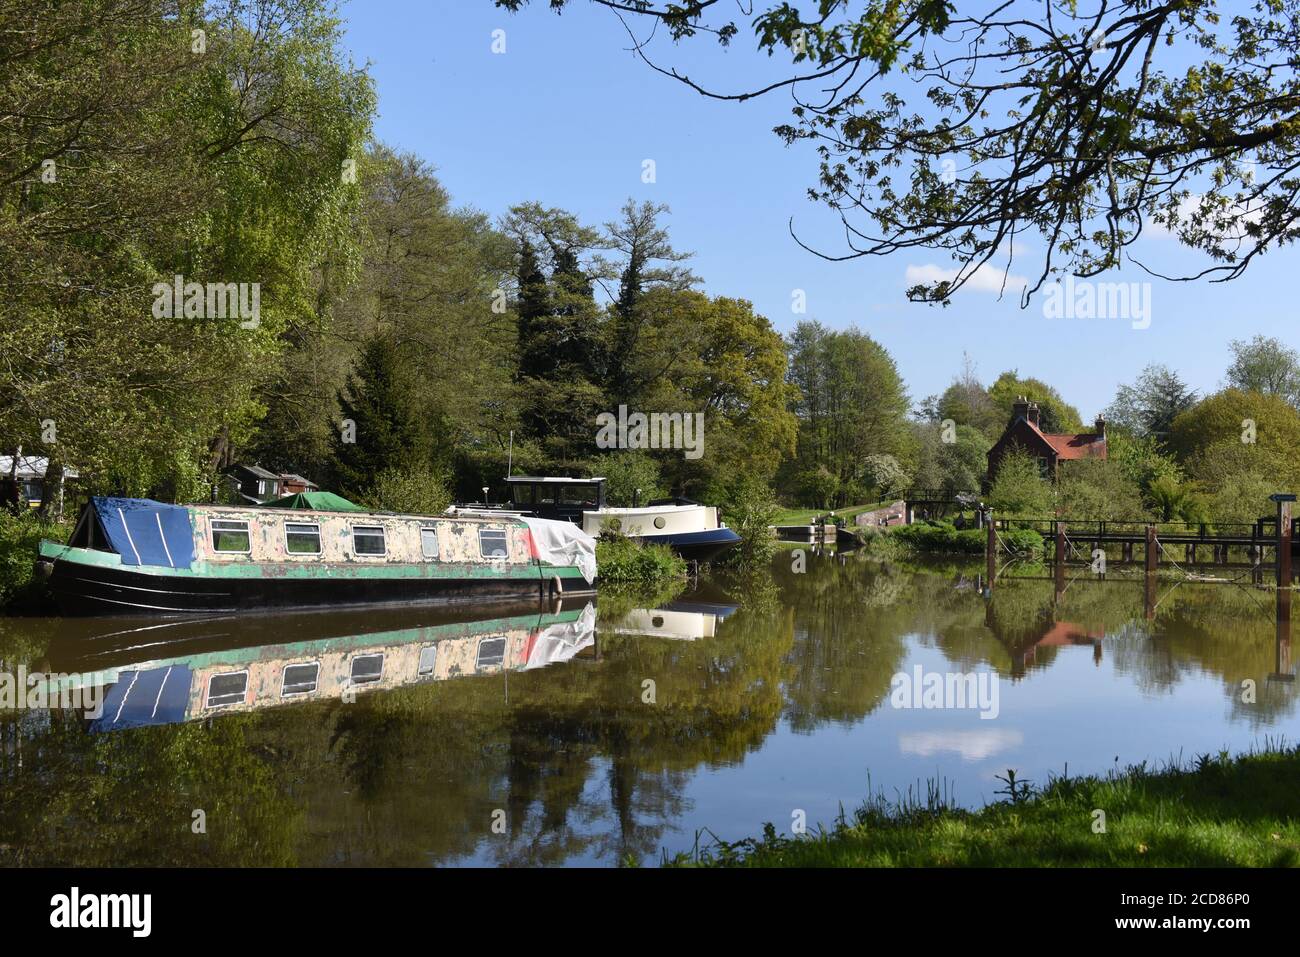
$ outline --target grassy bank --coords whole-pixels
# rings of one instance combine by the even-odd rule
[[[1300,747],[1261,750],[1236,757],[1205,755],[1191,762],[1154,771],[1142,765],[1100,776],[1052,778],[1040,791],[1022,782],[1004,783],[1004,799],[973,812],[953,807],[934,786],[926,797],[892,803],[877,795],[850,817],[811,836],[785,837],[768,824],[763,836],[730,844],[717,843],[666,862],[673,865],[777,867],[1067,866],[1110,867],[1300,866],[1300,828],[1295,797],[1300,786]],[[1105,833],[1097,833],[1098,810],[1105,813]]]

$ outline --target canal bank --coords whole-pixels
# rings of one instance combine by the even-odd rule
[[[805,836],[788,836],[769,824],[762,836],[733,842],[707,842],[666,861],[672,866],[762,867],[1300,867],[1300,823],[1294,817],[1300,778],[1300,747],[1285,749],[1270,748],[1237,756],[1204,754],[1184,764],[1173,762],[1158,771],[1140,765],[1102,775],[1052,777],[1040,791],[1010,773],[1002,778],[1004,798],[975,812],[947,803],[943,786],[930,781],[924,794],[910,793],[899,801],[877,794],[854,813]]]

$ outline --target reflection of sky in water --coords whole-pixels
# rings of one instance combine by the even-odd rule
[[[998,799],[1008,767],[1037,786],[1068,768],[1070,774],[1102,773],[1146,760],[1149,767],[1224,749],[1235,753],[1262,744],[1265,735],[1295,741],[1300,730],[1293,706],[1257,727],[1229,707],[1222,678],[1194,668],[1185,669],[1174,686],[1156,691],[1141,686],[1136,675],[1118,666],[1106,643],[1098,665],[1091,644],[1060,648],[1049,666],[1032,669],[1020,680],[999,679],[999,717],[982,721],[977,710],[892,709],[887,700],[852,726],[825,722],[810,733],[796,733],[786,720],[738,766],[697,769],[684,788],[682,814],[668,824],[661,841],[670,854],[691,848],[697,830],[707,829],[725,841],[758,835],[766,821],[789,834],[795,810],[804,810],[809,830],[854,812],[870,789],[892,798],[925,793],[927,778],[946,783],[950,797],[970,808]],[[946,672],[958,668],[939,651],[913,635],[898,669]],[[589,779],[586,800],[609,806],[604,770]],[[454,863],[492,863],[488,855]],[[603,863],[597,858],[579,858],[569,863]]]

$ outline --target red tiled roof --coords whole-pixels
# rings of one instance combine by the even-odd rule
[[[1045,433],[1033,423],[1025,420],[1027,425],[1047,442],[1057,454],[1058,460],[1074,460],[1095,457],[1105,458],[1107,454],[1106,440],[1104,435],[1095,433],[1073,433],[1053,434]]]
[[[1093,457],[1105,457],[1107,450],[1106,441],[1103,435],[1090,433],[1070,434],[1043,434],[1044,439],[1052,446],[1060,460],[1069,460]]]

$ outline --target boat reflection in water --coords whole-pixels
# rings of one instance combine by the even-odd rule
[[[545,611],[493,607],[490,618],[428,622],[429,611],[388,614],[381,617],[354,613],[188,621],[121,630],[79,641],[82,652],[53,666],[60,689],[92,683],[108,684],[101,715],[90,723],[90,730],[100,732],[148,725],[169,724],[320,699],[348,699],[357,694],[464,676],[526,670],[564,662],[593,649],[595,640],[595,607],[590,602],[569,609],[556,604]]]
[[[51,692],[104,685],[102,713],[88,725],[96,732],[190,721],[320,699],[351,699],[354,695],[459,677],[536,669],[580,658],[596,661],[596,607],[588,601],[568,608],[558,602],[542,609],[534,602],[480,609],[454,609],[431,621],[430,609],[375,612],[227,617],[146,624],[90,634],[83,628],[51,647]],[[736,607],[708,602],[673,602],[656,609],[635,609],[602,626],[611,633],[691,640],[713,637],[717,624]]]

